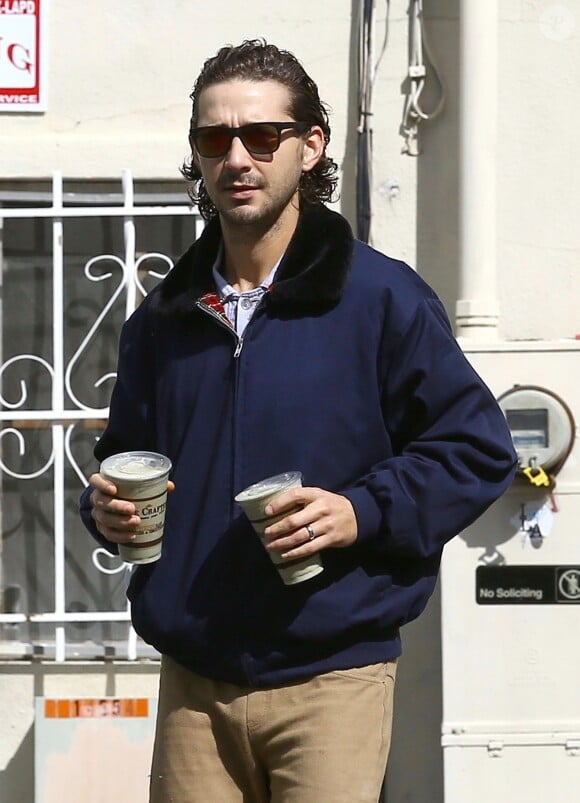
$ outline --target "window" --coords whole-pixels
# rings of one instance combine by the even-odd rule
[[[0,182],[0,279],[2,295],[0,310],[0,489],[3,497],[0,515],[0,658],[40,656],[61,660],[109,656],[127,658],[156,657],[156,653],[138,640],[130,627],[125,593],[130,567],[97,546],[78,519],[78,497],[95,467],[92,448],[106,421],[108,402],[114,381],[118,339],[122,323],[201,231],[202,221],[188,203],[184,185],[134,181],[126,170],[120,183],[63,182],[59,173],[49,183]]]

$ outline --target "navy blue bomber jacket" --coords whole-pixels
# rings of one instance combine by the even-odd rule
[[[303,209],[296,231],[273,281],[240,340],[216,309],[211,269],[222,235],[215,219],[126,323],[121,336],[117,382],[113,391],[108,425],[94,452],[98,461],[117,451],[148,449],[164,453],[172,460],[175,491],[169,496],[162,558],[134,569],[128,590],[135,630],[156,649],[202,675],[250,686],[278,684],[328,670],[355,667],[392,658],[400,654],[399,628],[420,614],[433,591],[444,544],[475,520],[510,485],[515,469],[515,456],[503,413],[456,343],[440,300],[414,271],[355,240],[346,220],[323,206]],[[359,537],[352,547],[322,550],[325,572],[303,583],[286,587],[233,497],[246,486],[265,477],[289,470],[301,470],[306,484],[346,495],[354,505]],[[94,537],[112,552],[117,551],[93,527],[88,488],[81,499],[81,516]]]

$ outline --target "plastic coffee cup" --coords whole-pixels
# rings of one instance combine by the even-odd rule
[[[130,544],[118,544],[120,556],[127,562],[143,565],[160,559],[165,518],[168,476],[172,466],[171,461],[163,455],[146,451],[131,451],[116,454],[109,457],[101,463],[100,472],[117,486],[117,498],[133,502],[141,521],[136,531],[136,538]]]
[[[267,517],[264,510],[267,504],[279,495],[289,489],[302,486],[302,473],[297,471],[272,476],[250,486],[234,497],[252,524],[262,543],[266,543],[263,533],[267,527],[289,515],[288,510],[280,515]],[[323,571],[323,567],[319,553],[303,558],[292,560],[282,558],[280,554],[268,551],[271,559],[275,565],[281,578],[285,584],[290,585],[302,582],[315,576]]]

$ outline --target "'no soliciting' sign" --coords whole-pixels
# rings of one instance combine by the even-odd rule
[[[479,566],[476,571],[476,602],[481,605],[502,605],[567,604],[580,604],[580,566],[520,566]]]

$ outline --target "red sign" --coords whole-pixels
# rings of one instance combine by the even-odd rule
[[[7,111],[33,112],[46,110],[45,42],[46,38],[44,34],[48,0],[0,0],[0,113]]]

